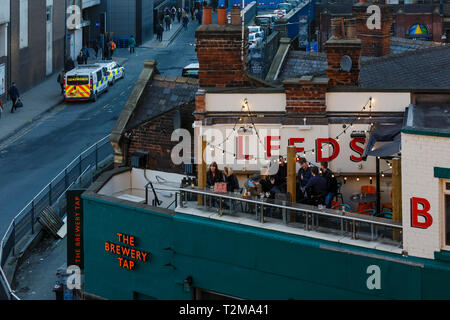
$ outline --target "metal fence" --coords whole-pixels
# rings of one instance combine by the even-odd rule
[[[106,159],[111,154],[113,150],[108,138],[108,135],[97,142],[83,152],[78,156],[68,165],[52,180],[14,217],[3,237],[0,244],[0,277],[3,277],[9,287],[8,281],[4,275],[3,268],[10,254],[16,255],[16,244],[20,241],[27,235],[33,235],[35,232],[35,225],[40,214],[46,207],[51,206],[56,203],[75,182],[90,168],[98,169],[99,163]],[[62,218],[65,214],[65,210],[60,210],[58,215]],[[8,292],[15,298],[18,299],[12,292]]]
[[[307,231],[315,231],[323,233],[329,233],[367,241],[376,241],[402,248],[402,224],[388,219],[379,217],[367,216],[361,214],[316,207],[315,206],[293,203],[287,200],[268,199],[264,200],[260,197],[244,198],[239,193],[217,193],[192,187],[180,188],[180,207],[192,207],[210,212],[213,207],[217,209],[220,215],[227,214],[242,217],[252,217],[261,223],[269,222],[287,225],[294,228],[303,228]],[[203,204],[199,206],[197,201],[199,195],[202,199]],[[178,206],[177,198],[175,205]]]

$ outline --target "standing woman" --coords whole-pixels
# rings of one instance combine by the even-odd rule
[[[209,169],[207,173],[207,187],[214,187],[214,184],[217,182],[224,182],[224,180],[222,172],[219,170],[216,162],[212,162]]]

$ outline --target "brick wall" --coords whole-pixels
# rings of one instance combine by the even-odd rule
[[[138,150],[144,151],[149,153],[148,162],[148,168],[151,169],[177,173],[183,173],[184,169],[182,165],[176,166],[171,160],[171,150],[178,142],[171,142],[171,135],[174,130],[174,116],[176,111],[172,110],[142,124],[136,128],[130,130],[132,134],[128,151],[127,160],[127,165],[130,165],[130,160],[132,153]],[[194,118],[192,114],[194,111],[194,103],[190,103],[180,108],[181,116],[181,127],[189,131],[193,137],[192,123],[194,122]],[[191,150],[193,150],[193,138]]]
[[[353,15],[356,19],[356,29],[357,37],[362,40],[362,47],[361,56],[382,56],[390,54],[390,32],[393,19],[393,7],[389,5],[378,3],[375,4],[380,8],[381,24],[381,29],[369,29],[367,26],[368,19],[372,16],[372,13],[367,13],[367,7],[374,4],[370,2],[359,2],[353,6]]]
[[[246,67],[245,64],[247,58],[248,48],[248,28],[245,29],[244,38],[244,58],[242,62],[241,58],[242,30],[240,26],[232,25],[220,25],[210,24],[208,25],[202,25],[195,31],[197,56],[199,63],[199,79],[201,87],[236,87],[249,86],[250,82],[245,74]]]
[[[434,177],[434,167],[450,168],[450,138],[437,137],[409,134],[402,133],[401,143],[402,147],[402,208],[403,230],[403,246],[409,255],[433,259],[435,251],[440,251],[441,245],[441,229],[443,208],[441,208],[440,195],[442,192],[440,184],[440,179]],[[428,200],[431,206],[430,213],[433,219],[433,223],[428,229],[423,229],[411,227],[411,208],[410,201],[412,197],[424,198]]]
[[[422,13],[414,14],[409,13],[409,14],[396,14],[395,36],[405,38],[408,33],[409,35],[409,30],[413,25],[417,24],[421,24],[427,27],[428,33],[432,35],[432,40],[439,42],[441,41],[442,31],[442,17],[438,14],[426,13]]]
[[[354,40],[349,40],[344,39],[340,40],[331,40],[327,41],[325,48],[328,64],[327,71],[327,75],[330,80],[330,86],[347,85],[351,85],[358,86],[360,82],[360,58],[362,47],[361,40],[358,39]],[[348,72],[341,70],[341,66],[340,61],[345,54],[350,57],[352,61],[352,65],[350,71]]]
[[[292,114],[296,113],[305,114],[317,113],[322,114],[326,112],[326,103],[325,98],[328,84],[328,80],[323,78],[314,79],[312,76],[305,76],[299,79],[289,79],[283,82],[286,94],[286,112]]]

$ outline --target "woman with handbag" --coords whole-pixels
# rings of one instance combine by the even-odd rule
[[[222,172],[219,170],[216,162],[212,162],[209,169],[207,173],[207,187],[209,188],[214,187],[214,184],[218,182],[224,182],[224,180]]]

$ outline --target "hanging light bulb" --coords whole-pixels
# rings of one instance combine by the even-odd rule
[[[372,184],[372,177],[370,177],[370,184]]]
[[[344,177],[344,183],[345,185],[347,181],[347,177]]]
[[[356,180],[359,181],[359,177],[358,176]]]
[[[381,176],[384,177],[384,173],[382,173]]]

